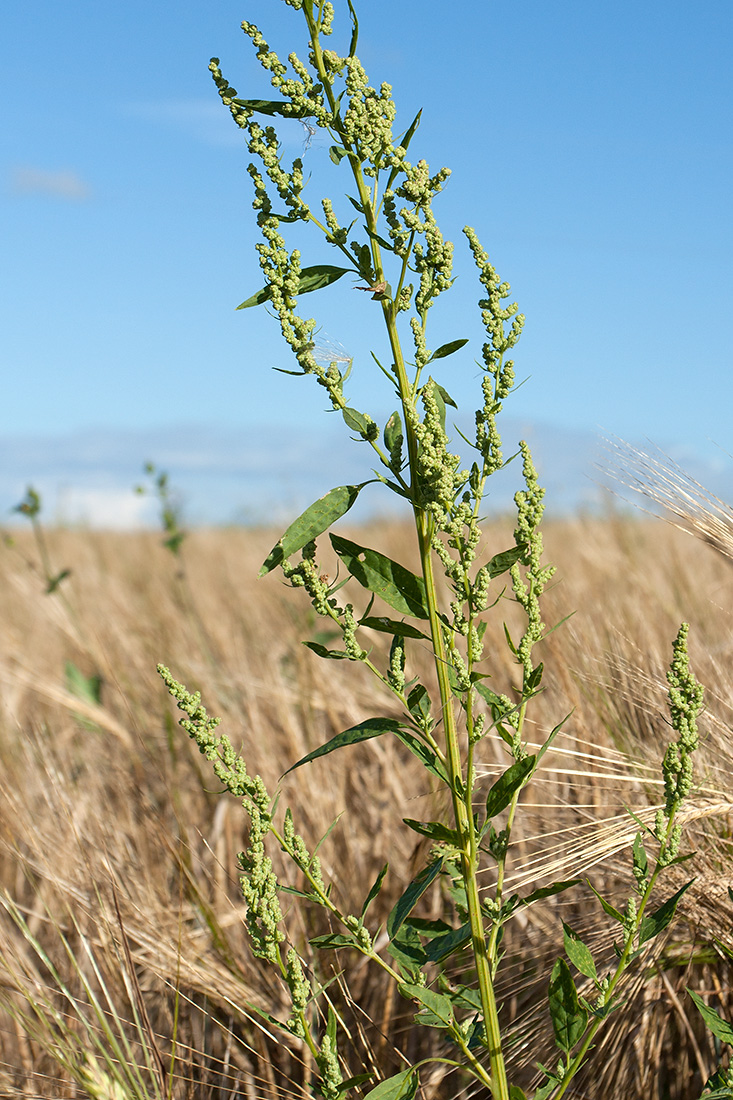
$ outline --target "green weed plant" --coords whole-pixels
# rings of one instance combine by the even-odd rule
[[[444,237],[432,209],[450,173],[409,157],[421,114],[400,130],[390,84],[373,87],[356,53],[359,27],[353,3],[346,0],[350,25],[341,53],[334,46],[334,5],[326,0],[284,0],[305,23],[308,53],[281,61],[252,22],[241,23],[278,98],[242,99],[212,58],[212,77],[249,150],[263,286],[237,308],[266,307],[275,315],[298,368],[287,373],[313,378],[352,435],[369,450],[375,472],[362,483],[335,487],[294,521],[266,558],[260,575],[279,569],[290,586],[304,591],[338,645],[304,642],[320,660],[357,662],[392,696],[399,718],[377,714],[342,732],[292,765],[291,770],[373,738],[394,737],[423,764],[433,790],[446,792],[451,815],[441,820],[404,819],[404,826],[427,840],[425,861],[393,907],[383,929],[370,922],[370,909],[389,873],[386,862],[356,913],[343,911],[316,852],[297,831],[292,815],[248,768],[201,703],[161,665],[159,672],[184,715],[181,721],[225,788],[241,801],[249,820],[248,848],[239,859],[253,954],[271,963],[290,995],[292,1014],[280,1020],[261,1010],[269,1026],[308,1047],[314,1067],[312,1091],[325,1100],[360,1094],[368,1100],[413,1100],[430,1060],[463,1072],[467,1086],[501,1100],[528,1100],[522,1088],[508,1079],[501,1014],[495,993],[505,927],[520,912],[570,888],[591,889],[616,931],[614,966],[602,970],[575,929],[564,924],[565,953],[548,976],[548,1005],[557,1053],[550,1065],[540,1066],[533,1100],[560,1100],[590,1055],[599,1029],[624,1000],[624,977],[651,941],[669,925],[690,881],[659,902],[655,889],[666,870],[690,857],[681,853],[680,808],[689,794],[703,694],[689,667],[685,624],[675,639],[668,678],[672,739],[663,760],[665,800],[652,829],[641,822],[632,847],[630,897],[621,909],[578,880],[562,881],[521,895],[505,890],[505,871],[521,797],[562,726],[560,721],[535,752],[528,749],[524,723],[546,675],[539,651],[549,632],[540,605],[554,569],[543,560],[543,494],[527,443],[519,444],[523,485],[517,492],[514,544],[487,558],[481,512],[489,479],[507,464],[497,422],[516,382],[511,354],[525,321],[472,228],[463,230],[481,288],[478,306],[484,331],[479,402],[471,435],[461,435],[474,458],[466,469],[451,448],[446,415],[456,404],[437,371],[468,342],[460,337],[433,349],[427,328],[431,310],[452,286],[453,244]],[[386,973],[415,1011],[415,1025],[443,1033],[443,1054],[409,1065],[383,1080],[345,1061],[341,1018],[299,949],[296,919],[283,917],[283,892],[300,905],[323,908],[334,931],[309,940],[312,949],[365,959]],[[318,362],[315,319],[302,311],[302,298],[343,278],[353,279],[373,325],[383,324],[388,352],[372,368],[394,396],[395,410],[383,424],[350,402],[347,387],[352,364]],[[403,500],[413,515],[419,567],[415,572],[381,552],[330,530],[374,480]],[[333,170],[349,178],[345,199],[311,204],[301,157],[286,166],[274,121],[296,118],[328,135]],[[506,691],[492,679],[491,655],[483,647],[488,614],[501,615],[508,600],[522,609],[522,630],[503,629],[517,675]],[[289,226],[307,226],[335,256],[335,263],[312,263],[285,242]],[[442,882],[453,903],[452,920],[421,919],[421,899]],[[507,766],[487,791],[478,777],[486,743],[499,739]],[[278,845],[299,871],[302,890],[279,883],[267,849]],[[335,579],[318,560],[317,540],[327,534],[340,566]],[[417,646],[431,650],[434,678],[425,683],[415,672]],[[723,1068],[708,1083],[712,1096],[733,1096],[732,1077]],[[729,1025],[700,1002],[715,1035],[729,1042]],[[492,888],[479,888],[479,872],[494,867]],[[380,635],[389,637],[389,652],[375,644]],[[574,971],[592,995],[579,994]]]

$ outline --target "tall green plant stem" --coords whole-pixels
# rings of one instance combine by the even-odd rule
[[[415,474],[418,468],[418,445],[409,411],[414,408],[414,389],[409,380],[396,323],[396,298],[381,301],[403,413],[411,477],[410,494],[417,535],[444,728],[446,761],[455,823],[459,841],[473,948],[489,1053],[491,1077],[490,1086],[495,1100],[509,1100],[509,1091],[488,948],[478,889],[478,843],[473,820],[471,775],[464,780],[460,747],[451,687],[448,675],[448,663],[441,626],[432,552],[433,519],[421,505]],[[348,158],[366,220],[377,284],[384,281],[384,271],[378,241],[376,212],[378,179],[375,175],[373,189],[368,186],[364,178],[359,157],[343,134],[338,134],[348,151]],[[303,8],[311,38],[314,59],[332,110],[337,118],[337,105],[327,78],[319,37],[319,23],[314,17],[312,0],[305,0]]]

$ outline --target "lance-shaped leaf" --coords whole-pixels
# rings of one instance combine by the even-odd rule
[[[369,481],[358,485],[349,485],[336,487],[308,507],[289,527],[270,553],[261,568],[258,575],[263,576],[326,530],[349,510],[357,499],[359,493]]]
[[[472,933],[469,922],[460,927],[433,939],[426,949],[426,954],[429,961],[434,962],[441,962],[459,950],[471,940]]]
[[[236,98],[232,101],[237,105],[253,112],[270,116],[279,116],[287,118],[301,118],[309,116],[307,107],[296,108],[290,101],[274,101],[254,99],[249,100]]]
[[[625,919],[622,913],[602,897],[589,880],[585,880],[588,886],[598,899],[607,915],[611,917],[618,922],[623,924]]]
[[[300,295],[318,290],[331,284],[339,279],[350,270],[330,265],[316,265],[300,269],[299,282],[296,294]],[[235,308],[239,310],[253,307],[262,304],[271,298],[271,287],[267,285],[259,290]]]
[[[450,844],[457,847],[460,843],[460,836],[457,830],[450,828],[442,823],[433,821],[427,822],[419,821],[412,819],[403,819],[403,822],[411,829],[419,834],[427,836],[436,841]]]
[[[377,631],[408,638],[429,640],[425,634],[412,625],[399,621],[380,616],[374,617],[371,616],[360,620],[359,625]]]
[[[549,989],[549,1007],[557,1045],[564,1051],[569,1053],[584,1033],[588,1019],[586,1011],[580,1006],[576,989],[569,968],[563,959],[558,959],[553,968]]]
[[[469,342],[467,338],[455,340],[440,346],[431,356],[428,362],[430,362],[449,356],[462,348]]]
[[[522,544],[510,548],[493,556],[486,566],[488,572],[491,579],[495,579],[508,571],[526,552],[526,546]]]
[[[597,973],[594,961],[590,951],[573,929],[563,921],[564,939],[565,949],[569,959],[573,963],[580,973],[598,983]]]
[[[350,574],[364,587],[373,592],[401,614],[408,614],[421,619],[428,619],[428,614],[424,581],[406,568],[378,552],[361,546],[337,535],[331,533],[330,538],[335,551],[343,561]]]
[[[493,785],[487,795],[486,808],[487,819],[491,819],[503,810],[510,802],[516,791],[520,789],[532,772],[535,762],[535,756],[531,755],[521,760],[514,762],[507,770]]]
[[[725,1020],[713,1009],[704,1002],[700,996],[688,988],[686,992],[690,995],[702,1016],[708,1029],[721,1041],[733,1046],[733,1028],[729,1022]]]
[[[309,942],[311,945],[320,949],[331,949],[351,947],[355,946],[355,937],[337,933],[327,934],[311,938]]]
[[[653,938],[667,926],[674,916],[678,904],[682,896],[695,880],[692,879],[669,898],[653,913],[643,918],[639,932],[638,942],[639,946]]]
[[[420,123],[422,108],[421,108],[408,129],[399,143],[406,152],[409,147],[409,145]],[[387,189],[391,189],[399,171],[399,168],[393,168],[390,174],[387,185]],[[351,0],[349,0],[349,4],[351,7]]]
[[[399,723],[394,720],[386,718],[372,718],[346,730],[336,736],[298,761],[283,774],[286,775],[305,764],[345,746],[356,744],[382,735],[387,732],[396,732],[400,730]]]
[[[413,1100],[419,1085],[418,1070],[411,1067],[381,1082],[365,1096],[363,1100]]]
[[[378,895],[381,889],[385,877],[388,871],[389,864],[385,864],[379,873],[368,894],[365,900],[360,914],[362,919],[365,915],[370,904]]]
[[[443,858],[441,857],[422,869],[419,873],[410,883],[391,911],[387,921],[387,932],[392,940],[409,914],[422,896],[429,888],[443,867]]]
[[[314,641],[306,641],[302,644],[315,653],[320,657],[324,659],[339,660],[345,660],[350,659],[350,655],[346,651],[330,650],[322,644]]]
[[[443,782],[449,784],[449,776],[442,762],[433,749],[412,733],[400,727],[394,730],[395,735],[424,765],[429,771]]]

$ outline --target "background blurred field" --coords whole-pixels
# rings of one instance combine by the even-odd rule
[[[290,592],[275,574],[258,582],[256,573],[279,531],[194,531],[176,562],[156,534],[47,533],[54,566],[72,570],[57,592],[47,596],[30,532],[18,532],[0,548],[0,897],[0,1096],[64,1096],[90,1096],[263,1097],[307,1095],[308,1064],[299,1048],[272,1041],[272,1030],[248,1005],[279,1016],[288,1011],[279,986],[247,951],[235,858],[244,845],[242,812],[233,799],[220,797],[208,765],[189,744],[155,668],[161,660],[223,720],[222,728],[273,790],[286,767],[341,730],[374,714],[395,713],[390,697],[379,698],[363,670],[348,662],[321,661],[299,643],[322,630],[301,593]],[[610,899],[627,897],[634,824],[624,809],[660,804],[659,761],[668,732],[664,675],[679,622],[691,622],[691,662],[708,698],[689,838],[699,853],[665,879],[664,896],[697,875],[680,908],[684,919],[647,957],[601,1042],[594,1073],[579,1083],[572,1096],[697,1098],[718,1057],[684,989],[691,985],[724,1014],[730,1008],[730,965],[715,938],[733,948],[730,857],[733,676],[733,571],[729,562],[703,543],[658,522],[612,518],[552,522],[546,529],[547,556],[559,569],[544,610],[548,626],[575,613],[542,644],[546,686],[532,713],[537,740],[570,713],[547,767],[525,796],[511,880],[520,893],[545,880],[586,875]],[[401,817],[428,818],[437,811],[425,778],[398,744],[382,737],[310,765],[283,780],[281,802],[292,807],[297,827],[311,846],[345,810],[320,852],[344,904],[357,909],[384,862],[392,868],[373,914],[382,921],[422,856]],[[544,1004],[549,966],[562,949],[562,916],[610,958],[613,931],[589,890],[584,885],[527,911],[508,934],[501,998],[517,1037],[510,1056],[520,1082],[531,1083],[534,1062],[549,1050]],[[344,1054],[350,1071],[399,1069],[401,1048],[413,1059],[440,1047],[432,1029],[411,1028],[411,1009],[348,955],[309,953],[307,937],[328,929],[306,916],[288,928],[323,982],[346,970],[330,988],[354,1040]],[[509,691],[513,674],[501,635],[515,608],[502,600],[490,622],[487,648],[495,690]],[[415,563],[407,528],[374,524],[359,537],[408,565]],[[139,1062],[139,1080],[121,1092],[98,1052],[114,1043],[113,1060]],[[466,1082],[441,1072],[424,1079],[423,1096],[459,1096]],[[512,543],[509,522],[487,528],[487,552],[496,553]],[[484,746],[487,787],[503,759],[499,749]],[[441,915],[444,899],[436,892],[429,915]]]

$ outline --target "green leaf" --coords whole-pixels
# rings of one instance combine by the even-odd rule
[[[395,735],[424,765],[429,772],[434,775],[444,783],[449,784],[449,779],[446,769],[433,749],[413,734],[402,728],[394,730]]]
[[[429,888],[442,869],[444,863],[442,856],[425,867],[420,872],[410,883],[391,911],[387,921],[387,932],[392,940],[418,901]]]
[[[562,1050],[569,1053],[584,1033],[587,1023],[587,1013],[579,1004],[577,993],[569,968],[563,959],[558,959],[553,968],[549,989],[549,1007],[557,1046]]]
[[[422,986],[410,983],[401,983],[398,988],[401,994],[409,999],[416,1000],[430,1011],[445,1026],[449,1026],[453,1019],[453,1011],[451,1003],[448,997]]]
[[[101,695],[102,679],[98,676],[86,677],[72,661],[65,661],[65,678],[67,691],[75,697],[88,704],[96,706],[101,704]]]
[[[413,1100],[419,1085],[418,1069],[411,1067],[383,1081],[364,1096],[364,1100]]]
[[[701,997],[690,989],[686,988],[689,995],[690,995],[702,1016],[708,1029],[721,1041],[733,1046],[733,1028],[729,1022],[720,1017],[718,1013],[704,1002]]]
[[[536,889],[520,901],[520,906],[527,906],[532,904],[537,901],[549,896],[553,896],[580,883],[581,879],[574,879],[559,881],[550,885]]]
[[[431,701],[427,690],[422,684],[418,684],[409,693],[407,699],[408,708],[413,716],[418,722],[421,720],[426,721],[430,718],[431,708]]]
[[[460,837],[457,830],[450,828],[439,822],[423,822],[412,819],[403,819],[403,822],[411,829],[419,834],[427,836],[436,841],[450,844],[456,847],[460,845]]]
[[[565,950],[568,957],[581,974],[592,979],[597,985],[598,981],[596,967],[590,951],[575,931],[563,921],[564,939]]]
[[[335,145],[330,147],[329,152],[330,159],[334,164],[338,165],[343,158],[347,155],[347,150],[341,146]]]
[[[417,931],[410,924],[404,923],[398,930],[387,946],[388,953],[408,972],[412,975],[417,975],[428,960]]]
[[[378,896],[389,867],[388,862],[380,871],[367,896],[362,907],[360,916],[363,919],[372,901]]]
[[[639,946],[653,938],[667,926],[674,916],[678,904],[682,896],[695,880],[693,878],[666,901],[652,914],[643,918],[639,931],[638,942]]]
[[[315,291],[331,284],[339,279],[351,270],[329,265],[314,265],[300,270],[298,289],[295,294],[299,295]],[[271,287],[267,285],[259,290],[249,298],[236,307],[236,311],[252,307],[262,304],[271,298]]]
[[[399,143],[406,152],[409,147],[409,145],[420,123],[422,109],[420,109],[404,136]],[[399,172],[399,168],[393,168],[389,176],[386,189],[391,189],[396,178]]]
[[[441,962],[470,942],[472,933],[469,922],[460,927],[433,939],[426,949],[427,960],[433,962]]]
[[[531,755],[522,760],[514,762],[507,770],[493,785],[488,793],[486,803],[486,815],[489,820],[502,811],[510,802],[515,792],[521,788],[531,773],[535,763],[535,756]]]
[[[297,768],[320,757],[324,756],[342,747],[360,743],[388,732],[396,732],[401,728],[395,720],[384,718],[372,718],[342,732],[320,747],[305,756],[287,770],[283,776],[288,774]]]
[[[346,198],[350,201],[352,205],[360,214],[364,215],[364,207],[357,200],[350,196],[346,194]]]
[[[512,547],[501,553],[494,555],[488,563],[486,567],[491,579],[495,579],[505,573],[522,557],[526,550],[526,546],[522,545]]]
[[[444,358],[456,352],[466,345],[470,341],[466,338],[452,341],[440,346],[431,356],[428,362]],[[447,403],[455,404],[452,401]]]
[[[349,659],[349,654],[345,651],[329,650],[323,645],[314,641],[306,641],[302,643],[320,657],[324,659],[343,660]]]
[[[428,619],[427,602],[424,581],[409,570],[378,552],[361,546],[332,533],[330,538],[335,551],[344,562],[349,573],[364,587],[373,592],[401,614],[408,614],[420,619]]]
[[[53,594],[64,580],[71,575],[71,569],[65,568],[55,576],[49,579],[46,588],[46,594]]]
[[[341,411],[344,421],[351,430],[355,431],[364,436],[368,434],[371,425],[373,430],[376,425],[372,426],[372,422],[368,420],[362,413],[355,409],[344,407]]]
[[[359,1074],[344,1081],[339,1084],[337,1090],[339,1096],[345,1095],[349,1090],[358,1086],[373,1078],[374,1072]]]
[[[344,947],[355,947],[355,937],[337,933],[318,936],[310,939],[309,943],[313,946],[320,949],[332,949]]]
[[[385,426],[383,435],[385,446],[390,453],[398,454],[401,461],[404,439],[404,435],[402,423],[399,413],[395,411],[390,416]]]
[[[590,881],[586,880],[588,886],[598,899],[607,915],[611,917],[618,922],[623,924],[625,920],[623,914],[603,898],[594,887]]]
[[[253,112],[270,116],[280,116],[286,118],[300,118],[309,117],[309,108],[296,108],[288,101],[271,101],[254,99],[250,100],[236,98],[232,101],[237,105]]]
[[[416,628],[406,623],[379,616],[380,617],[370,617],[360,620],[359,625],[365,627],[381,632],[402,637],[417,639],[429,640],[425,634]]]
[[[645,850],[641,833],[637,832],[635,836],[632,848],[633,852],[633,859],[634,867],[639,871],[642,876],[646,877],[648,872],[648,858]]]
[[[511,1085],[509,1093],[509,1100],[527,1100],[526,1094],[524,1092],[519,1086]]]
[[[308,507],[289,527],[270,553],[260,569],[258,576],[262,577],[282,562],[325,531],[351,508],[357,498],[359,493],[369,481],[358,485],[350,485],[335,487]]]

